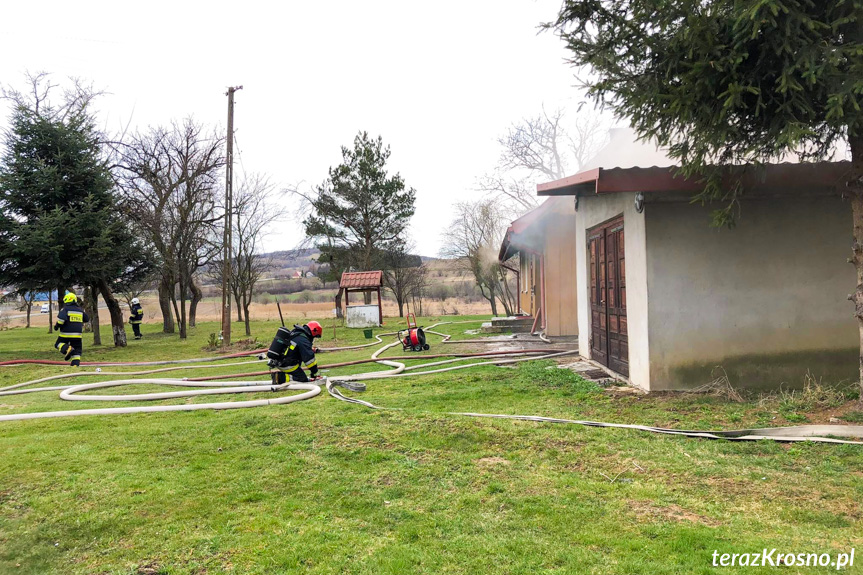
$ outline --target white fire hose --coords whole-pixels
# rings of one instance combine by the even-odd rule
[[[30,385],[69,377],[105,375],[140,375],[189,368],[184,366],[139,372],[79,372],[53,376],[0,388],[0,395],[8,395],[61,389],[60,399],[72,401],[146,401],[185,398],[207,395],[262,392],[299,391],[304,393],[270,399],[162,406],[122,407],[12,414],[0,416],[0,421],[92,415],[103,415],[179,411],[235,409],[287,404],[312,398],[320,394],[320,386],[313,383],[288,383],[280,385],[266,384],[259,381],[222,381],[216,382],[150,378],[136,379],[122,379],[77,385],[21,389]],[[654,433],[714,439],[745,440],[809,441],[863,445],[863,441],[837,439],[831,436],[863,439],[863,426],[819,425],[720,431],[679,430],[640,425],[564,419],[525,415],[448,412],[453,416],[517,420],[550,423],[562,423],[598,427],[632,429]],[[337,388],[341,387],[353,391],[365,391],[364,381],[397,377],[406,377],[441,373],[487,365],[499,365],[546,359],[575,354],[576,350],[553,352],[546,355],[504,359],[512,354],[490,355],[480,362],[429,370],[428,367],[463,361],[469,358],[457,358],[408,367],[403,363],[379,358],[383,352],[402,343],[397,341],[385,345],[372,354],[371,359],[382,365],[389,366],[389,370],[322,379],[329,394],[336,399],[378,410],[391,409],[343,395]],[[77,395],[80,391],[143,384],[204,388],[195,390],[127,395]],[[445,342],[450,339],[449,335],[431,331],[434,327],[448,323],[471,323],[467,322],[441,322],[428,327],[425,332],[443,337]],[[230,364],[194,366],[198,368],[207,368],[243,365],[256,362],[244,361]],[[180,360],[173,363],[195,363],[202,360]]]

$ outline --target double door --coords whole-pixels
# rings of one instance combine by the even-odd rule
[[[622,215],[587,231],[590,262],[590,302],[591,314],[589,343],[591,351],[591,357],[596,361],[623,375],[629,376],[628,345],[626,305],[626,284],[624,242],[624,223]]]

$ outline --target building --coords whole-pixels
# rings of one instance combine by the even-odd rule
[[[799,386],[807,372],[830,382],[858,379],[859,338],[852,305],[846,299],[857,283],[854,268],[847,263],[852,239],[851,207],[841,196],[850,166],[847,162],[793,163],[728,168],[722,180],[727,187],[737,180],[746,186],[735,228],[729,229],[710,226],[710,208],[690,201],[700,184],[678,177],[660,150],[635,143],[628,129],[612,134],[611,142],[587,168],[572,176],[538,186],[538,193],[568,204],[570,227],[545,231],[558,242],[574,242],[575,278],[549,279],[551,253],[566,250],[546,244],[537,253],[546,255],[546,292],[552,293],[551,282],[575,283],[580,354],[628,379],[633,385],[649,390],[685,389],[711,382],[720,366],[735,386],[756,387]],[[549,306],[548,325],[559,311]],[[555,203],[555,210],[564,210],[563,203]]]
[[[570,202],[563,198],[549,198],[541,206],[512,222],[505,234],[499,253],[499,260],[505,264],[509,260],[518,255],[518,303],[520,312],[537,319],[538,326],[550,336],[578,336],[578,317],[576,284],[575,215]]]

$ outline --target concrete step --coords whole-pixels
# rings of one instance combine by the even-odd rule
[[[508,317],[506,318],[493,318],[491,321],[492,325],[496,326],[500,325],[511,326],[525,326],[530,327],[533,325],[534,319],[533,317],[520,317],[516,318],[512,317]]]
[[[532,325],[494,325],[490,323],[484,323],[481,328],[482,333],[529,333]]]

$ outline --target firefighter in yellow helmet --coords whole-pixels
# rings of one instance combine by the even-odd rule
[[[70,361],[70,366],[80,366],[82,350],[83,324],[90,321],[88,315],[78,304],[77,296],[73,293],[68,293],[63,298],[64,306],[58,314],[54,327],[55,331],[60,331],[55,346],[64,356],[65,360]]]

